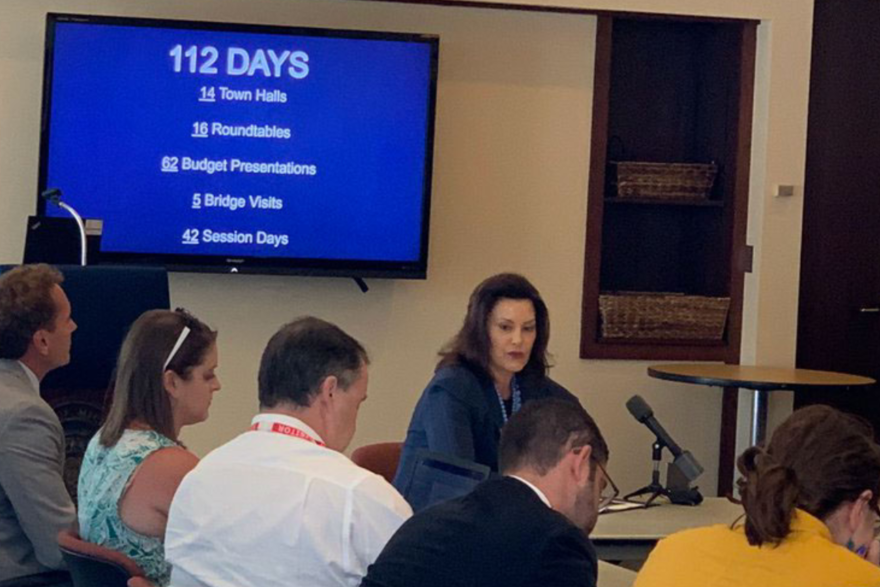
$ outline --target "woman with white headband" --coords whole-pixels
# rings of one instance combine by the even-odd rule
[[[170,568],[165,561],[163,540],[169,507],[178,485],[199,460],[178,441],[181,427],[206,420],[213,393],[221,388],[216,374],[217,362],[216,332],[185,311],[152,310],[145,313],[134,322],[121,347],[115,379],[113,400],[105,423],[88,445],[79,476],[78,499],[80,533],[83,539],[119,551],[137,562],[152,582],[161,587],[169,584]]]

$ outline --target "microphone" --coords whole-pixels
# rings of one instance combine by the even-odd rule
[[[693,481],[703,472],[703,468],[691,453],[682,449],[656,419],[650,406],[640,395],[633,395],[626,403],[626,407],[636,420],[646,426],[656,437],[657,443],[668,448],[674,457],[674,464],[688,480]]]
[[[625,403],[628,410],[636,420],[646,426],[656,437],[659,443],[669,448],[670,451],[675,458],[679,456],[684,452],[681,448],[671,437],[668,433],[656,419],[652,409],[644,399],[639,395],[634,395]]]
[[[48,188],[41,193],[41,197],[51,203],[59,206],[62,194],[61,190],[58,188]]]
[[[67,211],[74,219],[79,229],[81,250],[81,266],[86,266],[87,254],[87,243],[84,223],[81,217],[74,208],[61,201],[62,193],[59,188],[48,188],[39,195],[48,202],[57,206]]]

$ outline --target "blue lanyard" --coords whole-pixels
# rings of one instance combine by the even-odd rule
[[[522,405],[521,392],[516,377],[513,377],[511,381],[512,395],[512,406],[511,415],[517,413],[520,409]],[[503,419],[503,423],[506,424],[509,419],[504,405],[504,401],[496,385],[495,384],[495,389],[499,402]]]

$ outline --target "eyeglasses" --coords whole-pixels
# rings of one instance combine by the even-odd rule
[[[873,536],[872,541],[877,541],[880,537],[880,508],[877,503],[870,503],[869,501],[868,506],[873,516],[873,522],[872,526]],[[854,552],[864,559],[867,555],[870,547],[870,543],[861,546]]]
[[[873,526],[874,540],[880,539],[880,506],[876,503],[871,504],[869,501],[868,505],[874,516]]]
[[[591,453],[590,458],[596,465],[599,471],[601,471],[606,482],[600,493],[598,507],[600,512],[609,505],[619,496],[620,492],[618,488],[607,472],[603,465]],[[579,446],[572,449],[576,454],[580,452],[583,446]]]
[[[610,505],[620,494],[619,489],[608,474],[606,470],[598,460],[593,459],[599,469],[607,482],[600,494],[598,507],[600,511]]]

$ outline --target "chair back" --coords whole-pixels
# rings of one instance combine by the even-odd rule
[[[66,529],[59,532],[57,540],[64,560],[69,570],[74,587],[126,587],[128,580],[132,577],[145,575],[143,570],[130,558],[119,552],[82,540],[76,531],[72,529]]]
[[[396,473],[402,449],[402,442],[385,442],[362,446],[356,449],[351,456],[351,460],[356,464],[385,478],[391,484]]]

